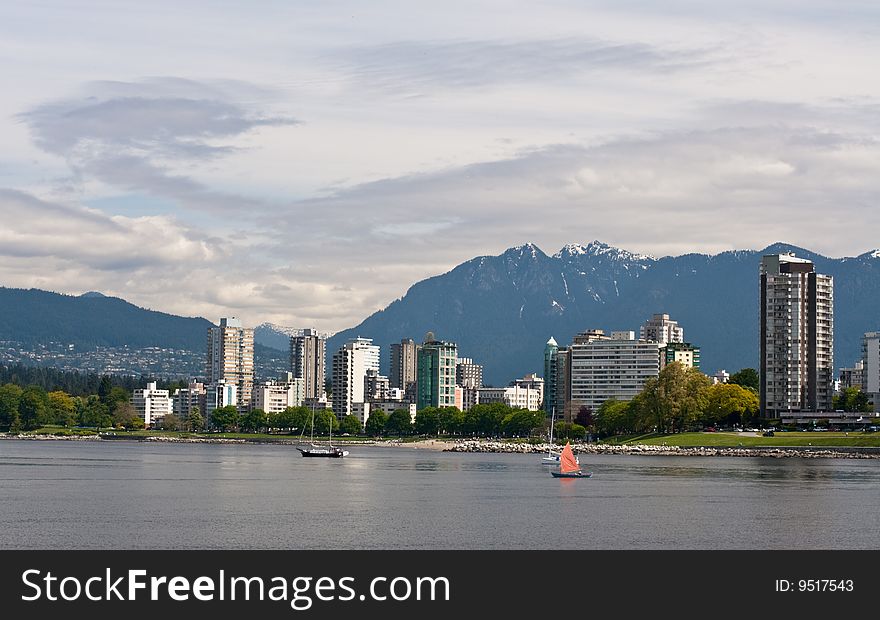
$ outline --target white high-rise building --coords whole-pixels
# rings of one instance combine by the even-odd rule
[[[613,332],[611,337],[606,336],[602,330],[593,330],[577,335],[568,349],[568,397],[565,409],[566,418],[575,415],[582,405],[595,410],[609,399],[628,401],[640,393],[648,379],[659,375],[660,365],[659,351],[661,346],[658,342],[635,339],[634,332]]]
[[[147,384],[145,389],[134,390],[130,403],[131,402],[138,414],[144,422],[145,426],[149,427],[162,421],[166,415],[172,413],[173,409],[172,401],[168,390],[158,390],[156,381]]]
[[[833,279],[829,276],[817,274],[811,261],[796,257],[792,254],[765,255],[762,260],[760,274],[760,343],[761,351],[760,386],[761,412],[765,417],[773,418],[794,412],[820,412],[831,411],[834,380],[833,351]]]
[[[678,325],[677,321],[671,320],[669,314],[654,314],[640,329],[640,339],[655,342],[662,344],[675,343],[684,343],[684,338],[683,328]]]
[[[221,318],[219,326],[208,328],[206,376],[207,383],[215,385],[222,381],[227,384],[236,384],[237,401],[232,404],[245,411],[249,406],[252,393],[254,376],[254,329],[242,327],[241,321],[233,316],[229,318]]]
[[[290,407],[297,407],[302,405],[305,399],[305,381],[301,378],[294,377],[292,372],[286,372],[279,380],[263,382],[255,385],[251,404],[253,409],[260,409],[268,413],[279,413]]]
[[[368,370],[379,371],[379,365],[380,347],[372,344],[372,339],[364,338],[356,338],[345,343],[332,357],[332,407],[334,412],[340,419],[352,413],[352,403],[363,403],[367,401],[365,391],[365,381]]]

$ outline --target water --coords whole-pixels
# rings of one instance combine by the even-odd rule
[[[354,446],[346,459],[303,459],[292,446],[18,441],[0,441],[0,548],[67,549],[151,548],[230,549],[788,549],[877,549],[880,524],[880,460],[851,460],[644,456],[581,456],[582,467],[594,472],[593,479],[553,480],[538,455],[445,453],[426,450]]]

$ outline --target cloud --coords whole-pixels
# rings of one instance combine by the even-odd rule
[[[570,38],[522,40],[401,41],[376,45],[347,47],[327,55],[323,60],[332,68],[341,72],[361,87],[396,90],[408,93],[441,88],[480,89],[505,84],[558,82],[597,72],[630,72],[640,74],[672,73],[717,63],[718,49],[669,49],[642,43],[617,43],[588,38]]]
[[[235,140],[257,128],[299,124],[298,120],[285,116],[268,116],[248,112],[244,106],[233,101],[229,89],[243,89],[247,94],[260,89],[235,82],[223,82],[218,86],[173,78],[153,78],[140,82],[95,82],[86,86],[87,96],[43,104],[18,115],[19,120],[27,125],[36,144],[45,151],[65,158],[78,179],[96,178],[109,185],[129,190],[140,190],[153,195],[177,199],[183,207],[221,209],[254,206],[255,200],[210,190],[195,178],[175,171],[197,168],[236,149]]]

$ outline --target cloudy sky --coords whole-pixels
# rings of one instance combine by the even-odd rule
[[[418,2],[399,1],[143,2],[0,2],[0,216],[0,284],[77,294],[95,289],[156,310],[210,318],[236,314],[252,325],[264,321],[336,332],[403,295],[411,284],[473,257],[532,241],[550,255],[566,243],[599,240],[634,251],[658,255],[756,248],[783,240],[833,256],[856,255],[880,246],[880,4],[873,0],[740,0],[736,2],[613,0]]]

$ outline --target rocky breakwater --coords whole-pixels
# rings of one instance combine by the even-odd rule
[[[767,447],[682,447],[665,445],[641,444],[611,444],[580,443],[571,445],[574,453],[585,454],[663,455],[678,456],[725,456],[787,458],[793,457],[804,458],[834,458],[875,459],[880,458],[880,450],[849,448]],[[550,447],[548,444],[534,444],[480,440],[458,440],[445,451],[456,452],[489,453],[547,453]],[[561,446],[553,446],[556,451],[560,451]]]

